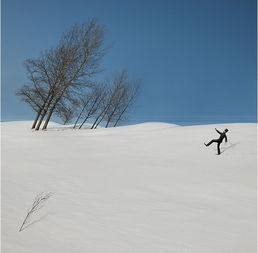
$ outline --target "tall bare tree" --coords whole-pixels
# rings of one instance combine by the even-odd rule
[[[26,69],[31,82],[29,87],[34,89],[36,86],[40,90],[44,91],[44,95],[38,106],[32,108],[37,111],[37,114],[32,127],[38,130],[45,119],[45,122],[42,129],[46,129],[53,114],[61,106],[63,97],[68,96],[72,97],[71,94],[75,93],[82,89],[90,86],[89,79],[94,75],[100,71],[99,65],[102,58],[106,51],[104,47],[104,30],[103,26],[100,26],[95,19],[91,19],[91,20],[81,25],[74,25],[64,33],[59,43],[55,48],[45,51],[36,59],[30,59],[26,61]],[[24,98],[27,96],[19,91],[18,94]],[[35,106],[35,101],[31,103]],[[38,98],[34,100],[39,102]],[[23,90],[27,87],[23,86]]]

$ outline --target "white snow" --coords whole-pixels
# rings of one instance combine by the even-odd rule
[[[256,253],[256,124],[229,124],[193,126],[184,127],[175,125],[159,123],[148,123],[125,127],[75,130],[55,124],[51,125],[48,131],[30,131],[31,122],[11,122],[2,124],[2,253],[164,253]],[[53,196],[46,202],[44,207],[31,217],[32,224],[21,232],[17,232],[36,195],[42,192],[54,192]],[[214,130],[216,126],[220,130],[228,128],[228,143],[221,145],[222,154],[218,157],[215,144],[205,148],[203,143],[219,136]]]

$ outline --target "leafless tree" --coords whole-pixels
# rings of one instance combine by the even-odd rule
[[[108,127],[111,122],[114,122],[115,127],[118,123],[118,122],[122,120],[126,113],[133,104],[134,102],[140,86],[140,81],[133,82],[129,80],[128,75],[126,70],[122,70],[114,75],[108,88],[106,94],[105,98],[102,102],[101,108],[91,128],[96,128],[103,120],[106,122],[105,127]]]
[[[116,74],[113,79],[113,91],[111,96],[110,97],[110,105],[107,109],[105,113],[105,117],[106,123],[105,127],[108,127],[109,123],[113,121],[116,118],[117,114],[120,110],[121,106],[123,106],[124,101],[126,98],[130,84],[128,80],[127,70],[124,70],[119,73]]]
[[[106,116],[108,112],[112,110],[111,108],[114,106],[115,102],[119,96],[120,91],[121,92],[123,84],[119,79],[120,78],[124,79],[121,77],[124,73],[121,74],[116,74],[111,81],[106,81],[105,90],[105,92],[98,109],[95,119],[94,123],[92,125],[91,129],[97,128],[97,127],[103,120]]]
[[[87,120],[94,116],[99,108],[100,104],[103,99],[103,98],[105,95],[105,88],[103,85],[99,85],[95,84],[91,91],[91,92],[84,94],[81,96],[79,106],[79,112],[73,128],[76,128],[77,124],[78,124],[79,120],[82,120],[81,125],[80,123],[79,130],[85,124]]]
[[[19,232],[23,231],[26,228],[33,223],[30,223],[30,219],[33,213],[34,213],[39,210],[43,207],[45,202],[54,194],[50,192],[51,193],[44,194],[46,193],[41,193],[36,196],[34,200],[30,209],[29,208],[25,217],[19,230]]]
[[[124,100],[123,101],[122,105],[119,108],[114,125],[115,128],[119,122],[124,118],[126,114],[134,104],[135,102],[140,89],[141,84],[141,80],[138,80],[136,81],[130,85]]]
[[[44,95],[38,106],[32,108],[37,111],[37,114],[32,127],[38,130],[45,119],[45,122],[42,129],[46,129],[53,114],[62,103],[60,103],[63,97],[77,92],[84,87],[86,88],[90,86],[89,79],[94,75],[100,71],[99,64],[101,59],[107,50],[103,47],[104,41],[104,30],[103,26],[98,25],[96,19],[91,19],[90,21],[81,25],[74,25],[64,33],[59,43],[55,48],[45,51],[36,59],[28,59],[25,64],[28,75],[31,82],[29,87],[38,88],[44,91]],[[24,90],[28,86],[21,88]]]
[[[73,128],[74,129],[76,128],[79,121],[80,120],[82,119],[83,115],[83,114],[85,111],[87,106],[91,103],[92,99],[92,94],[83,94],[80,100],[79,107],[79,112],[78,114],[75,122]]]

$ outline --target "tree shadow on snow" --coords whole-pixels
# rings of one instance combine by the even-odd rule
[[[32,225],[41,221],[47,218],[49,214],[49,213],[46,214],[37,219],[33,221],[28,223],[28,224],[23,227],[22,231],[28,228]]]
[[[77,131],[75,130],[80,130],[78,126],[75,128],[72,127],[74,126],[67,125],[65,126],[51,126],[47,128],[47,131],[61,131],[72,130]],[[92,130],[91,127],[91,125],[86,125],[82,127],[81,130],[84,129],[88,129]],[[97,128],[99,128],[98,126]]]

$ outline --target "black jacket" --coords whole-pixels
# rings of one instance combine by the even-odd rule
[[[225,137],[225,141],[227,142],[227,138],[226,133],[222,132],[224,133],[222,133],[216,129],[215,129],[220,135],[219,139],[217,140],[220,142],[222,142]]]

